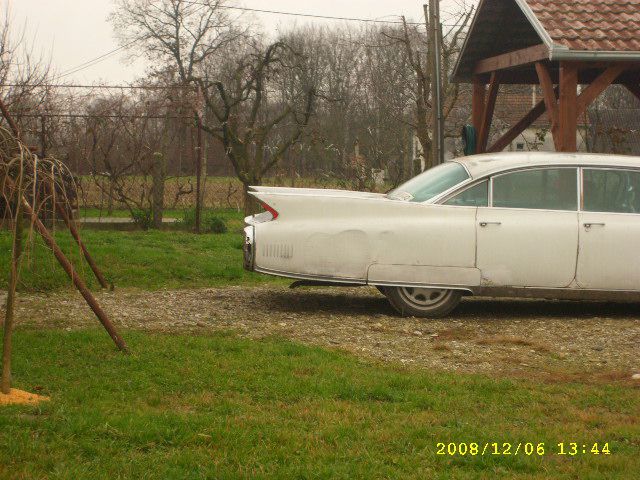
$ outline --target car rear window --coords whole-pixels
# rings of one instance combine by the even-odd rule
[[[605,169],[585,169],[583,174],[584,206],[584,211],[593,212],[634,213],[640,213],[640,172],[627,170]]]
[[[443,193],[470,178],[466,170],[461,164],[454,162],[448,162],[430,169],[410,180],[388,194],[389,199],[402,200],[414,202],[425,202]]]

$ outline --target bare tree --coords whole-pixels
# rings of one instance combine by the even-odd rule
[[[431,93],[432,74],[429,70],[426,55],[430,47],[426,40],[426,35],[416,26],[404,22],[401,31],[393,33],[385,32],[385,36],[401,45],[412,71],[412,80],[413,86],[410,90],[415,108],[413,118],[409,124],[415,131],[422,148],[426,168],[430,168],[433,164],[431,149],[432,142],[430,118],[432,91]],[[444,117],[446,121],[456,106],[460,93],[460,86],[448,81],[474,10],[462,4],[466,7],[460,11],[453,26],[442,40],[443,89],[444,99]]]
[[[224,6],[226,2],[221,0],[116,0],[116,9],[110,18],[123,45],[132,45],[131,49],[144,51],[153,65],[158,65],[162,69],[169,65],[175,66],[179,81],[184,85],[192,82],[200,67],[212,56],[242,35],[242,31],[237,30]]]
[[[23,114],[37,112],[46,100],[47,90],[44,86],[50,78],[50,61],[42,55],[35,52],[33,45],[28,42],[25,36],[25,28],[15,29],[15,22],[9,14],[8,4],[0,17],[0,86],[0,96],[7,107],[12,113],[23,133],[27,134],[31,131],[35,131],[35,119],[24,118]]]
[[[216,71],[198,80],[212,121],[202,126],[206,131],[221,141],[238,177],[243,184],[245,192],[245,212],[255,211],[255,205],[247,194],[249,185],[260,185],[268,172],[279,163],[289,148],[299,140],[312,115],[316,91],[312,79],[307,75],[302,54],[294,51],[284,42],[278,41],[262,50],[257,43],[251,46],[246,54],[229,64],[227,73]],[[289,92],[285,92],[278,98],[269,99],[270,85],[276,83],[285,71],[291,80],[296,79],[290,86]],[[286,124],[289,129],[278,129]]]
[[[83,142],[90,144],[87,148],[88,156],[92,166],[91,173],[96,186],[107,199],[110,212],[115,203],[128,209],[132,217],[144,228],[151,226],[151,218],[155,219],[154,226],[159,228],[162,224],[162,211],[164,207],[164,184],[167,178],[167,174],[165,166],[166,156],[179,130],[169,119],[172,109],[167,103],[160,91],[152,90],[133,94],[116,93],[109,97],[94,99],[88,109],[89,117],[86,122],[86,133]]]

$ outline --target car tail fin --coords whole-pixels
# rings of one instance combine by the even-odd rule
[[[264,201],[262,201],[260,202],[263,208],[272,215],[272,220],[276,220],[277,219],[279,215],[278,211],[277,211]]]
[[[253,190],[253,187],[248,193],[255,198],[265,211],[257,215],[257,217],[260,217],[264,223],[264,221],[271,221],[275,220],[280,216],[279,207],[277,204],[278,203],[276,199],[273,195],[268,194],[264,194],[263,192]],[[271,218],[266,218],[269,214]]]

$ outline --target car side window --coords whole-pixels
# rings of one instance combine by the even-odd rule
[[[640,213],[640,172],[628,170],[606,169],[583,169],[583,185],[584,211],[593,212],[634,213]]]
[[[486,207],[488,206],[488,181],[484,181],[457,194],[447,200],[443,205],[463,206]]]
[[[493,178],[493,207],[573,211],[577,210],[577,168],[562,168],[548,168],[525,170],[497,176]]]

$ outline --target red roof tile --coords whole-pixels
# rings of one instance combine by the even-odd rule
[[[640,51],[640,0],[526,0],[531,9],[554,42],[574,50],[611,51]]]

